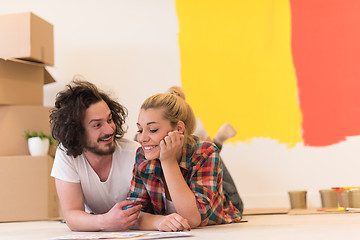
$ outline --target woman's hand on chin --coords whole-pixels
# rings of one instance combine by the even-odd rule
[[[160,141],[160,156],[159,158],[162,163],[169,162],[175,162],[177,163],[180,159],[181,158],[184,141],[184,135],[179,133],[178,131],[173,131],[168,133],[168,134],[164,139]]]

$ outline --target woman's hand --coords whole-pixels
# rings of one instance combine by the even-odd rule
[[[176,162],[181,159],[183,145],[184,143],[184,135],[179,133],[178,131],[173,131],[168,133],[168,134],[164,139],[160,141],[160,155],[159,160],[160,158],[161,163],[168,162]]]
[[[182,217],[179,214],[175,213],[171,213],[173,214],[162,216],[159,220],[157,224],[157,226],[158,230],[162,231],[171,232],[181,231],[186,230],[190,231],[191,229],[190,224],[189,226],[188,220]]]

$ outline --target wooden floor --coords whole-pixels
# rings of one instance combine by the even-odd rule
[[[328,213],[324,214],[278,214],[256,215],[248,215],[243,218],[248,222],[215,226],[209,226],[191,230],[192,237],[176,238],[177,239],[185,239],[189,240],[196,239],[215,239],[219,240],[236,239],[246,240],[253,239],[261,239],[265,240],[272,239],[300,240],[315,239],[323,240],[336,239],[360,239],[360,213]],[[57,237],[74,234],[78,235],[85,234],[78,232],[71,232],[65,224],[58,221],[34,221],[30,222],[0,223],[0,240],[20,240],[27,239],[32,240],[51,239]]]

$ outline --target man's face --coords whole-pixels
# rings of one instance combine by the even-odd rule
[[[85,116],[83,121],[83,125],[85,129],[85,150],[93,153],[99,155],[108,155],[112,154],[115,150],[114,136],[115,132],[115,125],[112,118],[112,114],[108,106],[104,101],[100,101],[91,105],[85,112]]]

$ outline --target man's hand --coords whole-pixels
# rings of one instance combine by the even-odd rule
[[[158,231],[159,230],[161,231],[172,232],[187,230],[190,231],[191,228],[188,222],[188,220],[182,217],[178,214],[176,213],[172,213],[172,214],[164,216],[161,217],[157,224]]]
[[[142,207],[142,205],[137,205],[124,210],[124,208],[128,205],[134,204],[134,201],[127,200],[125,201],[119,202],[114,205],[112,209],[110,209],[108,213],[104,214],[102,219],[101,219],[103,226],[103,231],[120,231],[127,230],[134,226],[137,222],[138,220],[138,216]]]

